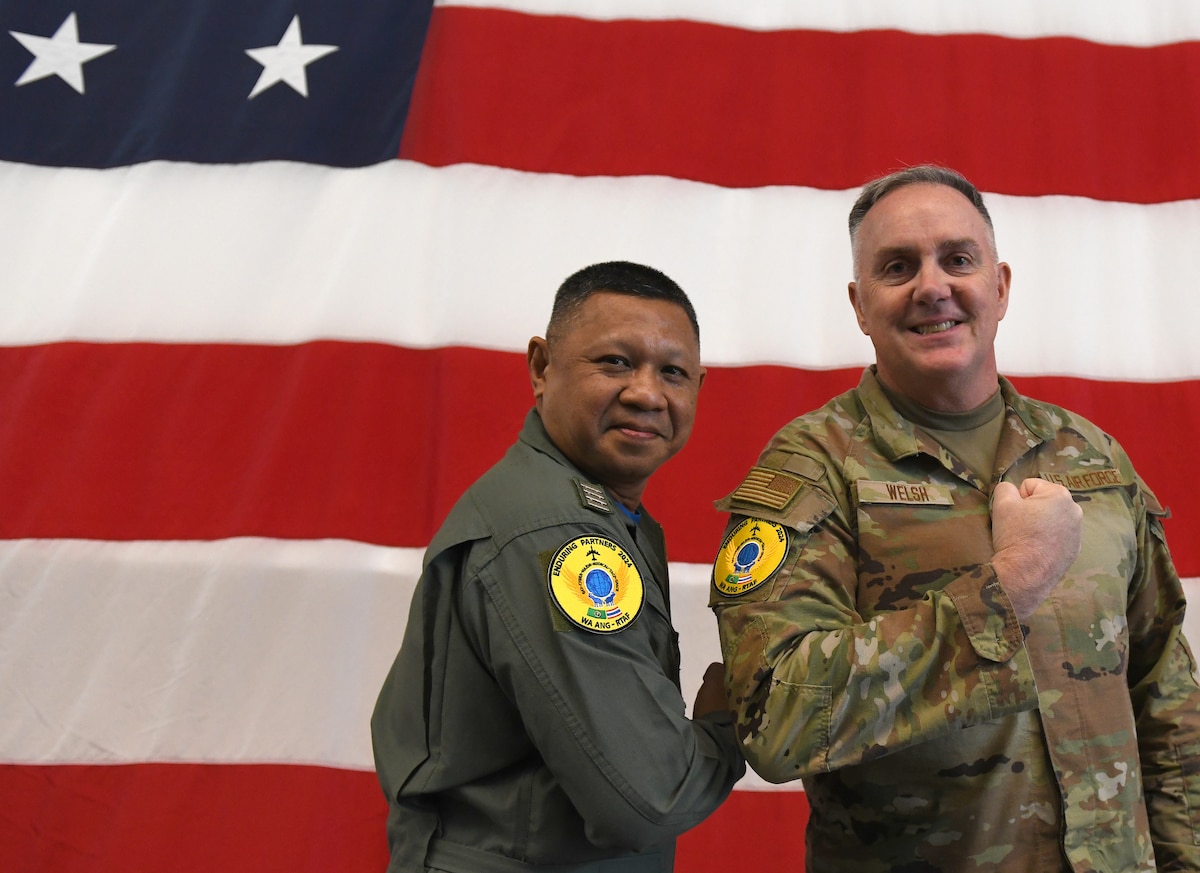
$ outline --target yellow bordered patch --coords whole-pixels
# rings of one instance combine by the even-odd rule
[[[547,571],[549,595],[568,620],[580,628],[597,633],[612,633],[628,627],[640,613],[644,600],[643,580],[631,556],[619,545],[606,537],[591,535],[574,538],[565,544],[554,554]]]
[[[724,539],[714,565],[713,584],[720,593],[727,596],[738,596],[754,589],[770,578],[783,562],[788,546],[787,531],[782,525],[756,518],[747,518],[737,525]]]

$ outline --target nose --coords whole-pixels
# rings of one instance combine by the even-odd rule
[[[649,366],[642,366],[631,370],[627,381],[621,393],[622,402],[643,410],[657,410],[666,408],[666,396],[657,369]]]
[[[951,296],[950,276],[936,259],[924,259],[921,264],[915,278],[913,297],[916,302],[929,304],[936,303]]]

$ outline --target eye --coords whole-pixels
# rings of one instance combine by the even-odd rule
[[[687,371],[680,367],[673,365],[669,365],[662,368],[662,373],[668,378],[674,380],[685,380],[689,377]]]
[[[974,264],[974,260],[969,254],[963,253],[953,253],[945,259],[945,265],[947,270],[955,272],[962,272],[970,270]]]
[[[902,259],[896,259],[885,263],[880,271],[880,275],[885,279],[890,280],[902,280],[912,275],[913,271],[911,264],[907,261]]]
[[[605,365],[615,368],[626,368],[630,366],[629,360],[622,356],[614,354],[610,355],[605,355],[599,358],[599,362]]]

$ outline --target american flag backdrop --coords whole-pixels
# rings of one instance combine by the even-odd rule
[[[573,270],[598,260],[633,259],[665,270],[693,296],[709,371],[691,444],[654,478],[645,501],[667,530],[688,701],[718,649],[706,585],[724,521],[711,502],[731,490],[779,425],[854,384],[874,355],[849,309],[846,212],[864,180],[904,165],[935,160],[961,170],[986,192],[1014,289],[998,343],[999,366],[1023,391],[1087,415],[1119,439],[1172,515],[1166,531],[1180,573],[1200,598],[1200,506],[1193,444],[1200,429],[1200,293],[1200,6],[1186,0],[969,3],[674,0],[284,0],[153,3],[146,0],[0,0],[0,870],[23,873],[380,871],[386,865],[385,803],[373,773],[367,720],[399,641],[423,549],[456,497],[510,445],[531,402],[523,355],[528,336],[543,332],[554,288]],[[679,871],[803,870],[804,792],[747,777],[717,814],[681,839]],[[1190,638],[1200,641],[1200,607],[1189,616]]]

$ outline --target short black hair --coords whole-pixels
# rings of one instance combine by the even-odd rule
[[[590,296],[599,292],[608,292],[644,298],[669,301],[682,308],[693,328],[698,345],[700,340],[699,324],[693,305],[681,287],[664,273],[651,267],[626,261],[612,261],[594,264],[579,270],[563,281],[556,293],[546,334],[547,340],[553,342],[578,311],[579,306]]]

